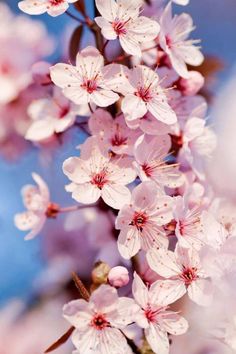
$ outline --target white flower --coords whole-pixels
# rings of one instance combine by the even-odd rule
[[[95,137],[87,140],[82,149],[81,153],[81,157],[71,157],[66,160],[63,165],[63,171],[72,182],[72,183],[65,187],[67,191],[72,192],[72,197],[79,202],[86,204],[94,203],[101,197],[105,203],[114,208],[119,209],[130,200],[130,192],[126,185],[134,181],[136,174],[134,170],[130,165],[130,162],[128,158],[123,158],[113,159],[106,153],[101,151]]]
[[[41,230],[46,220],[47,216],[47,211],[50,204],[50,196],[48,188],[46,184],[39,175],[33,172],[32,176],[37,185],[38,186],[28,185],[24,186],[22,190],[22,195],[24,204],[27,209],[24,213],[16,214],[14,220],[16,227],[22,231],[32,230],[25,236],[25,241],[34,238]]]
[[[118,37],[121,45],[125,52],[132,55],[142,56],[140,47],[143,42],[150,41],[157,37],[160,27],[158,23],[146,17],[139,15],[142,4],[142,0],[133,0],[129,1],[125,0],[96,0],[96,5],[102,17],[96,17],[95,20],[101,30],[104,37],[109,40],[113,40]]]
[[[137,307],[132,298],[123,297],[119,298],[116,289],[108,285],[101,285],[98,289],[93,292],[88,303],[83,299],[72,301],[64,306],[63,311],[64,316],[76,329],[72,336],[73,343],[78,350],[78,353],[85,354],[130,354],[131,351],[124,336],[120,331],[133,321],[134,315],[137,311]]]
[[[160,34],[159,38],[161,47],[168,56],[175,71],[182,77],[187,78],[188,76],[188,72],[186,64],[189,64],[193,66],[198,66],[203,62],[204,58],[198,47],[193,44],[200,42],[197,40],[189,40],[188,37],[190,33],[194,30],[193,22],[191,16],[187,14],[183,13],[180,15],[175,15],[172,19],[172,12],[171,1],[164,10],[160,20],[161,28]]]
[[[134,120],[143,117],[148,111],[152,113],[155,118],[160,121],[167,124],[171,124],[176,123],[177,119],[175,112],[171,108],[168,103],[168,100],[164,89],[160,86],[160,82],[159,77],[157,73],[146,66],[142,65],[139,65],[128,71],[127,76],[128,82],[125,87],[125,91],[126,90],[124,99],[122,101],[121,109],[125,116],[126,120]]]
[[[114,103],[119,99],[119,95],[112,90],[116,88],[117,80],[121,80],[120,75],[120,66],[116,64],[111,64],[104,67],[104,58],[96,48],[90,46],[87,47],[77,54],[76,61],[76,67],[68,64],[59,63],[52,67],[50,71],[52,80],[54,83],[62,89],[65,96],[78,105],[93,103],[101,107],[106,107]]]
[[[172,302],[167,298],[165,288],[162,281],[157,281],[153,283],[149,289],[145,285],[140,277],[136,274],[135,274],[132,288],[135,301],[139,305],[140,311],[137,313],[135,321],[142,328],[144,328],[145,336],[155,354],[169,354],[169,341],[167,333],[175,335],[180,335],[186,332],[188,328],[188,324],[186,320],[175,312],[167,310],[168,305]]]

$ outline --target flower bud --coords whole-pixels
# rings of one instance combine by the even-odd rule
[[[104,262],[97,262],[94,267],[94,268],[92,272],[92,278],[93,284],[98,285],[105,284],[107,283],[108,275],[110,268],[108,264]]]
[[[110,284],[111,285],[117,288],[119,288],[125,286],[129,281],[129,276],[128,271],[125,267],[121,266],[117,266],[113,268],[112,268],[109,273],[108,276],[108,280]]]
[[[179,85],[180,89],[184,95],[188,96],[192,96],[199,92],[199,90],[203,87],[204,83],[204,78],[201,73],[200,73],[196,71],[189,71],[189,76],[187,79],[181,78],[179,81]]]
[[[35,83],[41,85],[47,85],[52,83],[50,76],[50,72],[49,69],[51,66],[51,64],[47,62],[41,61],[34,64],[31,69],[32,71],[32,76]]]

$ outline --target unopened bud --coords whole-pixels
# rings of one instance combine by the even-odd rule
[[[92,272],[92,278],[93,284],[97,285],[106,284],[108,279],[108,275],[110,270],[110,268],[108,264],[104,262],[97,262],[94,267],[93,271]]]
[[[125,267],[121,266],[117,266],[113,268],[112,268],[109,273],[108,276],[108,280],[110,284],[111,285],[117,288],[123,287],[124,286],[128,284],[129,280],[129,275],[128,271]]]

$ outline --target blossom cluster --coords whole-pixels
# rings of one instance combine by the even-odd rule
[[[86,137],[78,147],[78,156],[68,156],[61,169],[68,180],[65,189],[76,203],[71,207],[63,207],[52,199],[47,185],[37,173],[31,174],[36,184],[23,187],[22,194],[26,211],[15,215],[15,225],[19,230],[27,231],[26,240],[33,238],[44,231],[49,218],[57,219],[60,213],[71,212],[64,220],[65,232],[75,231],[86,239],[79,245],[94,256],[93,262],[103,261],[93,267],[89,292],[77,277],[82,298],[71,301],[63,306],[63,316],[73,326],[72,341],[75,348],[74,354],[111,354],[144,353],[169,354],[171,342],[175,354],[175,337],[186,333],[189,327],[183,304],[188,303],[190,315],[195,305],[199,314],[209,310],[217,297],[222,279],[227,283],[227,276],[235,270],[235,255],[231,248],[234,242],[236,220],[227,201],[216,195],[210,184],[206,171],[206,165],[217,144],[216,134],[207,123],[207,101],[201,94],[205,79],[197,68],[204,60],[198,40],[192,39],[191,34],[194,29],[193,20],[187,13],[173,15],[173,4],[185,6],[189,2],[185,0],[147,2],[140,0],[95,0],[97,16],[93,19],[88,17],[85,5],[77,6],[80,26],[87,26],[95,36],[95,43],[88,43],[71,61],[55,63],[37,62],[41,54],[27,62],[14,64],[0,60],[0,82],[8,89],[0,92],[0,101],[7,107],[32,81],[37,93],[27,104],[28,119],[24,137],[39,148],[47,150],[50,142],[57,141],[71,129],[81,129]],[[38,15],[46,12],[53,17],[63,14],[75,0],[24,0],[19,2],[19,8],[27,14]],[[235,342],[232,338],[232,324],[225,320],[220,339],[235,349]],[[19,35],[23,45],[37,45],[36,38],[26,37],[22,28]],[[116,51],[110,48],[110,41],[116,41]],[[24,20],[25,26],[32,26],[30,20]],[[29,77],[28,69],[34,63]],[[48,48],[38,47],[45,53]],[[150,7],[156,10],[149,15]]]

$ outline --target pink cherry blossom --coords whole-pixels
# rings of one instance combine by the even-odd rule
[[[61,133],[66,130],[73,125],[76,119],[76,115],[80,113],[80,107],[72,103],[62,94],[60,89],[56,88],[54,91],[52,98],[45,98],[33,101],[28,108],[28,113],[32,120],[32,122],[26,133],[25,138],[32,141],[37,142],[45,141],[54,135],[54,134]]]
[[[179,155],[178,160],[182,163],[183,167],[185,164],[190,165],[193,170],[201,180],[204,178],[204,166],[205,160],[210,158],[216,146],[217,141],[216,136],[212,129],[206,126],[206,121],[202,119],[193,117],[188,120],[185,125],[183,129],[183,145]]]
[[[175,250],[175,252],[163,249],[150,249],[147,254],[147,259],[150,267],[160,275],[168,279],[162,282],[166,293],[166,297],[171,299],[171,303],[180,298],[187,292],[190,299],[199,305],[206,306],[210,304],[212,297],[213,288],[210,280],[205,270],[202,266],[198,252],[191,248],[185,248],[178,245]]]
[[[104,66],[104,58],[95,47],[90,46],[87,47],[77,54],[76,61],[76,66],[60,63],[52,67],[50,71],[52,80],[56,85],[63,89],[64,95],[78,105],[84,104],[93,103],[101,107],[106,107],[114,103],[119,99],[119,95],[112,91],[118,88],[122,79],[120,71],[120,66],[117,64],[112,64]]]
[[[30,15],[39,15],[43,14],[47,12],[50,16],[54,17],[58,16],[62,14],[69,8],[69,4],[72,3],[76,2],[78,0],[23,0],[18,3],[18,8],[19,6],[20,10]]]
[[[89,127],[92,134],[100,138],[101,142],[111,149],[114,153],[119,154],[124,154],[133,155],[133,147],[137,138],[143,133],[138,129],[134,130],[129,129],[125,123],[123,115],[120,115],[113,119],[110,113],[101,109],[97,109],[91,116],[89,120]]]
[[[22,90],[26,89],[32,80],[31,67],[34,63],[52,52],[54,45],[52,40],[49,36],[43,24],[32,20],[23,16],[14,16],[10,11],[7,6],[2,3],[0,5],[0,44],[1,48],[0,65],[0,86],[5,88],[0,91],[0,104],[5,104],[9,103],[17,98]]]
[[[172,19],[172,7],[170,2],[164,10],[160,20],[161,28],[159,39],[160,41],[160,45],[163,50],[168,56],[175,71],[182,77],[186,78],[189,76],[186,64],[189,64],[193,66],[199,66],[203,61],[203,56],[198,47],[193,44],[200,42],[197,40],[192,40],[188,39],[189,34],[193,31],[194,28],[192,19],[190,15],[183,13],[180,15],[175,15]]]
[[[47,211],[50,204],[50,196],[48,188],[46,184],[39,175],[33,172],[32,176],[37,185],[38,186],[31,185],[27,185],[23,187],[22,192],[23,202],[27,210],[27,211],[15,215],[14,221],[17,228],[22,231],[32,230],[25,236],[25,240],[29,240],[35,237],[42,229],[46,220],[47,216]]]
[[[198,250],[202,247],[204,243],[201,235],[203,232],[203,226],[201,220],[201,208],[198,206],[196,206],[191,209],[189,208],[185,198],[179,197],[175,198],[175,201],[173,210],[174,218],[176,222],[175,233],[178,240],[180,246],[187,248],[192,247]]]
[[[81,203],[87,204],[94,203],[101,197],[105,203],[114,208],[119,209],[130,200],[130,192],[126,185],[134,181],[136,174],[133,168],[131,167],[129,159],[124,157],[114,159],[107,153],[101,150],[96,142],[93,138],[90,142],[89,140],[81,152],[81,157],[71,157],[64,162],[63,167],[63,171],[72,182],[72,183],[66,186],[66,190],[72,193],[72,198]]]
[[[110,284],[111,285],[117,288],[123,287],[124,286],[128,284],[129,280],[129,274],[127,268],[126,268],[122,266],[117,266],[113,268],[112,268],[109,273],[108,276],[108,280]]]
[[[137,307],[134,302],[133,299],[125,297],[118,297],[117,291],[115,288],[108,285],[101,285],[98,289],[93,292],[88,302],[82,299],[72,301],[64,306],[63,311],[64,317],[77,329],[73,332],[72,339],[73,343],[80,353],[88,354],[92,353],[97,354],[125,354],[132,353],[121,330],[125,329],[128,324],[132,323],[134,315],[137,311]]]
[[[125,52],[132,55],[142,56],[140,47],[143,42],[152,40],[157,37],[160,27],[157,22],[144,16],[139,16],[142,4],[142,0],[134,0],[130,3],[125,0],[96,0],[96,6],[102,17],[96,17],[95,20],[100,28],[103,35],[107,40],[113,40],[118,37],[121,45]]]
[[[142,65],[137,65],[139,66],[135,67],[127,73],[128,79],[127,77],[128,82],[126,86],[125,85],[126,91],[125,97],[122,99],[121,109],[125,116],[126,120],[132,120],[143,117],[149,110],[156,119],[164,123],[169,124],[174,124],[177,120],[176,115],[169,105],[167,97],[164,89],[160,86],[160,82],[159,77],[157,73],[146,66]]]
[[[134,150],[134,154],[136,162],[135,165],[137,169],[139,177],[142,181],[151,180],[155,181],[161,188],[165,187],[175,188],[179,186],[184,182],[182,174],[178,170],[178,165],[174,164],[167,164],[166,158],[168,157],[168,152],[171,146],[171,143],[169,135],[157,136],[153,137],[153,136],[144,135],[137,139]]]
[[[153,181],[147,181],[142,183],[133,190],[130,204],[124,206],[119,212],[116,222],[116,228],[121,230],[118,239],[118,247],[121,254],[124,258],[128,259],[135,255],[140,249],[144,249],[146,251],[152,247],[168,247],[168,240],[162,227],[160,226],[167,224],[173,218],[172,209],[172,198],[162,193]]]
[[[135,318],[136,323],[142,328],[144,328],[146,338],[154,353],[169,354],[169,341],[167,333],[175,335],[180,335],[186,332],[188,328],[188,324],[186,320],[178,314],[172,311],[168,310],[168,306],[171,302],[169,298],[166,295],[166,290],[162,281],[157,281],[152,284],[149,289],[145,285],[140,277],[135,272],[132,289],[134,298],[140,309]]]
[[[180,91],[181,89],[182,94],[186,95],[187,96],[193,96],[198,93],[201,88],[203,87],[204,83],[204,78],[201,73],[200,73],[196,71],[189,71],[187,79],[183,78],[179,78],[181,79],[177,82],[177,86]]]

